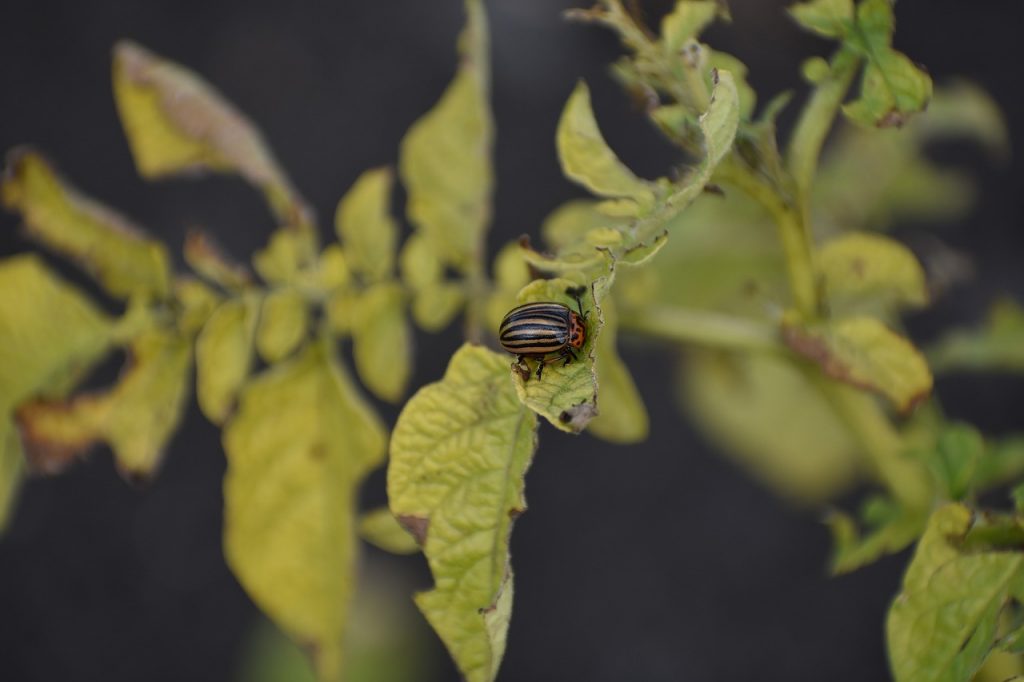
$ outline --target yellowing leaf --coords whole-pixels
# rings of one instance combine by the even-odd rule
[[[411,332],[405,316],[405,298],[401,287],[392,281],[371,286],[357,300],[352,331],[354,360],[361,380],[376,395],[385,400],[396,402],[403,396],[411,371]]]
[[[846,428],[805,375],[794,365],[782,359],[763,355],[745,356],[707,352],[691,352],[681,374],[683,395],[694,424],[727,455],[775,492],[801,504],[817,504],[847,490],[858,476],[858,446]]]
[[[167,254],[162,244],[146,237],[141,230],[116,212],[86,197],[60,178],[44,158],[32,149],[20,148],[10,153],[0,186],[0,197],[5,208],[22,213],[30,236],[48,248],[72,260],[93,277],[111,295],[121,299],[133,297],[166,298],[170,287],[170,267]]]
[[[422,288],[414,297],[412,307],[412,315],[417,324],[423,329],[429,332],[437,332],[445,328],[459,312],[465,303],[466,299],[465,291],[462,284],[442,282]]]
[[[513,518],[526,510],[522,482],[535,448],[536,416],[521,405],[508,378],[508,364],[502,356],[481,347],[465,345],[455,353],[442,380],[424,387],[409,400],[399,417],[392,438],[388,471],[388,495],[391,512],[417,537],[434,575],[435,588],[416,596],[416,602],[453,657],[467,682],[494,681],[504,650],[512,597],[512,573],[509,561],[508,544]]]
[[[673,53],[679,50],[687,40],[695,39],[703,30],[721,12],[722,4],[716,0],[677,0],[674,10],[664,17],[661,24],[661,37],[665,48]]]
[[[356,323],[356,316],[358,311],[359,293],[353,289],[341,288],[331,294],[326,303],[325,310],[328,324],[332,332],[338,335],[345,336],[350,335]]]
[[[308,231],[284,227],[273,232],[268,246],[252,255],[254,268],[265,281],[272,284],[291,284],[298,280],[301,272],[315,262],[316,246],[315,240]]]
[[[355,579],[355,495],[361,479],[383,460],[386,434],[378,418],[363,401],[324,341],[309,345],[300,355],[278,364],[250,381],[242,392],[238,410],[227,426],[223,438],[229,466],[224,481],[225,513],[224,549],[229,565],[254,602],[288,634],[311,652],[321,680],[339,680],[342,664],[341,644]]]
[[[220,248],[208,234],[198,230],[191,230],[187,235],[184,248],[184,256],[186,261],[193,270],[209,281],[229,289],[238,290],[251,283],[251,275],[247,268],[238,263],[234,262],[222,252]]]
[[[21,255],[0,262],[0,316],[0,416],[27,399],[41,393],[60,392],[71,387],[109,348],[111,337],[111,322],[83,296],[48,270],[35,255]]]
[[[121,40],[114,48],[113,85],[116,105],[139,173],[149,179],[206,171],[237,173],[263,192],[274,213],[283,224],[305,228],[311,221],[310,211],[281,169],[255,126],[211,86],[189,70],[159,57],[136,43]]]
[[[467,24],[460,38],[460,63],[455,77],[435,107],[413,124],[401,143],[399,171],[408,194],[407,209],[409,219],[428,241],[432,250],[449,264],[464,271],[477,256],[485,229],[490,219],[493,176],[490,156],[493,142],[493,123],[488,103],[489,73],[486,18],[480,0],[466,0]]]
[[[15,504],[25,472],[25,464],[18,432],[11,420],[9,415],[3,414],[0,418],[0,536],[1,538],[6,528]]]
[[[817,256],[817,265],[822,277],[831,302],[836,303],[858,299],[872,302],[911,306],[923,306],[929,300],[924,270],[912,252],[900,243],[885,236],[866,233],[848,233],[830,241],[822,247]]]
[[[363,514],[359,522],[359,534],[366,541],[386,551],[397,554],[411,554],[419,551],[419,547],[410,532],[400,525],[388,508],[384,507]]]
[[[960,546],[972,524],[971,511],[958,503],[938,508],[933,514],[904,578],[901,592],[891,605],[886,624],[887,644],[895,682],[938,682],[970,680],[984,661],[994,642],[999,615],[1020,575],[1024,557],[1020,552],[990,551],[966,551]]]
[[[560,252],[584,239],[585,235],[593,229],[610,226],[617,227],[626,221],[610,217],[598,209],[598,202],[587,199],[574,199],[561,204],[544,219],[541,230],[546,244]]]
[[[191,364],[191,342],[174,331],[154,327],[139,335],[132,343],[126,369],[113,387],[105,391],[78,395],[66,403],[38,402],[24,405],[17,414],[27,452],[35,465],[44,470],[57,471],[64,467],[72,457],[85,451],[97,441],[107,442],[113,451],[120,471],[130,477],[148,477],[159,464],[165,447],[181,418],[188,393]]]
[[[851,317],[816,326],[805,327],[789,324],[783,325],[783,339],[792,350],[818,364],[824,373],[837,380],[878,393],[889,399],[900,412],[906,412],[930,394],[933,382],[931,373],[922,355],[908,340],[892,331],[877,319],[868,317]]]
[[[335,220],[336,233],[346,248],[352,268],[369,282],[379,281],[391,276],[394,265],[398,226],[390,213],[392,174],[389,168],[379,168],[365,172],[360,176],[338,204]]]
[[[344,252],[338,244],[330,244],[321,252],[318,265],[319,287],[327,291],[333,290],[346,285],[350,282],[350,268]]]
[[[174,286],[174,294],[176,302],[182,307],[177,318],[179,331],[190,338],[195,336],[221,301],[221,297],[207,285],[198,279],[190,276],[180,276],[175,279]]]
[[[271,363],[276,362],[293,352],[306,337],[309,324],[309,309],[306,301],[299,291],[291,288],[280,288],[272,291],[264,298],[256,334],[256,348],[262,358]]]
[[[808,2],[802,2],[792,5],[788,10],[790,14],[800,25],[822,36],[834,38],[842,38],[853,28],[854,10],[852,0],[815,0]]]
[[[198,403],[205,416],[217,424],[222,424],[233,409],[237,393],[249,375],[253,356],[253,340],[260,308],[259,295],[252,294],[227,300],[218,307],[206,322],[196,340],[197,390]]]
[[[597,377],[600,413],[586,427],[589,433],[607,441],[624,444],[636,443],[645,440],[648,434],[648,416],[642,399],[627,367],[618,354],[616,346],[617,326],[614,310],[610,308],[610,300],[605,299],[602,306],[603,325],[597,343],[594,369]]]
[[[400,254],[400,268],[403,281],[412,288],[417,289],[432,285],[440,281],[443,275],[443,264],[433,251],[428,240],[421,234],[411,234],[405,242]]]
[[[581,81],[577,85],[565,106],[559,122],[556,139],[557,149],[563,172],[568,178],[582,185],[598,196],[632,199],[638,204],[634,213],[654,202],[654,185],[637,177],[623,164],[609,147],[600,132],[592,111],[589,90],[585,83]]]

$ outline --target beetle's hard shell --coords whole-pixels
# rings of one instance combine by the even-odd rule
[[[504,349],[511,353],[523,356],[540,356],[560,351],[569,344],[571,337],[570,333],[574,314],[568,307],[561,304],[545,302],[546,303],[530,303],[516,307],[505,316],[499,328],[499,341]]]

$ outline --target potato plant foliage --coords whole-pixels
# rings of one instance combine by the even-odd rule
[[[649,428],[643,400],[617,351],[618,333],[658,340],[677,360],[681,401],[694,423],[749,472],[791,502],[820,506],[859,483],[874,490],[856,512],[831,511],[834,572],[845,572],[917,543],[885,624],[891,670],[898,681],[1001,679],[1023,672],[1024,633],[1024,486],[1012,496],[1019,507],[980,509],[979,493],[1016,485],[1024,472],[1024,441],[987,439],[968,424],[947,421],[933,392],[933,371],[1024,369],[1024,313],[1012,300],[999,303],[984,329],[955,331],[923,352],[904,334],[899,313],[926,306],[940,291],[914,254],[885,231],[897,218],[948,215],[968,208],[969,184],[926,160],[922,146],[939,137],[968,136],[997,153],[1007,145],[1000,116],[985,95],[967,84],[934,92],[928,73],[892,46],[893,10],[889,0],[809,0],[789,7],[796,24],[836,43],[830,59],[810,58],[801,74],[812,87],[786,140],[776,135],[776,116],[795,104],[786,92],[759,103],[743,62],[700,41],[708,24],[730,19],[723,1],[681,0],[653,27],[620,0],[570,12],[570,18],[615,31],[625,48],[612,73],[686,162],[675,177],[640,178],[606,144],[583,81],[570,93],[557,127],[556,149],[564,174],[594,196],[557,207],[540,228],[538,241],[506,244],[491,264],[484,260],[494,184],[487,20],[481,0],[468,0],[455,77],[436,103],[403,138],[396,168],[370,168],[340,197],[329,242],[255,126],[197,75],[130,42],[114,47],[114,98],[139,174],[150,180],[202,172],[238,174],[261,192],[280,227],[248,264],[232,259],[201,231],[189,234],[183,250],[190,272],[175,271],[167,249],[130,220],[78,191],[37,150],[10,150],[0,187],[3,206],[21,216],[29,238],[89,274],[122,312],[111,315],[29,252],[0,261],[0,524],[5,523],[26,474],[56,475],[98,443],[108,446],[125,477],[153,477],[193,390],[204,415],[222,428],[226,459],[224,550],[230,567],[256,604],[310,655],[319,680],[343,680],[353,598],[359,536],[392,552],[423,552],[436,584],[414,600],[469,682],[498,678],[515,591],[508,545],[515,517],[526,511],[523,483],[543,424],[624,444],[643,442]],[[574,302],[568,291],[581,288],[588,329],[577,363],[549,365],[541,381],[523,379],[492,337],[502,314],[520,302]],[[430,333],[444,329],[460,317],[465,337],[441,378],[410,395],[413,324]],[[355,499],[364,476],[387,461],[388,508],[359,514]],[[91,369],[116,349],[128,356],[119,378],[107,388],[79,390]],[[390,434],[363,393],[405,406]],[[396,182],[405,188],[409,237],[389,207]],[[338,355],[341,342],[351,342],[354,371]]]

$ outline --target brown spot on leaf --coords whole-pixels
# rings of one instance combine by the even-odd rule
[[[520,507],[513,507],[508,510],[508,515],[510,519],[515,520],[525,512],[525,509]]]
[[[419,546],[424,547],[429,527],[429,519],[412,515],[398,515],[396,518],[401,526],[413,536]]]
[[[322,442],[317,441],[311,445],[309,453],[310,458],[316,461],[322,461],[326,459],[327,455],[327,446]]]
[[[98,442],[95,434],[82,430],[74,432],[51,428],[51,424],[71,416],[75,408],[74,402],[33,401],[23,405],[15,412],[15,420],[19,429],[26,458],[33,471],[41,474],[52,475],[61,473],[77,459],[85,456]]]
[[[863,278],[866,270],[866,264],[862,258],[855,258],[851,263],[851,268],[856,276]]]
[[[214,279],[223,280],[217,282],[231,286],[242,286],[252,281],[252,276],[247,267],[228,257],[220,246],[212,236],[197,228],[191,228],[187,231],[184,247],[184,254],[186,259],[193,268]],[[211,272],[215,268],[218,272]]]
[[[784,324],[782,328],[782,337],[785,344],[796,353],[818,364],[827,375],[838,380],[866,389],[871,389],[874,387],[853,380],[850,374],[850,369],[835,357],[824,340],[797,327]]]
[[[888,128],[893,127],[900,128],[906,122],[907,118],[905,114],[897,110],[893,109],[888,112],[879,119],[877,123],[877,127],[882,128]]]

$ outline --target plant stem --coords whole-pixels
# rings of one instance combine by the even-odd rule
[[[903,439],[880,408],[873,396],[829,379],[813,368],[808,368],[808,375],[817,386],[830,405],[860,443],[875,475],[893,497],[907,509],[926,510],[931,504],[933,493],[929,476],[923,464],[905,456]]]
[[[619,323],[624,330],[641,333],[653,337],[674,342],[700,345],[721,349],[779,353],[786,352],[775,326],[720,313],[661,305],[651,305],[640,308],[624,309],[620,314]]]
[[[796,183],[803,205],[811,186],[822,146],[843,100],[860,65],[860,57],[844,45],[832,56],[830,76],[818,86],[804,108],[791,136],[786,155],[787,165]]]
[[[733,153],[722,162],[716,170],[716,178],[741,190],[763,206],[775,220],[784,252],[788,279],[795,307],[806,317],[816,316],[818,309],[818,294],[812,256],[813,252],[811,236],[804,212],[780,195],[777,189],[755,174]]]

